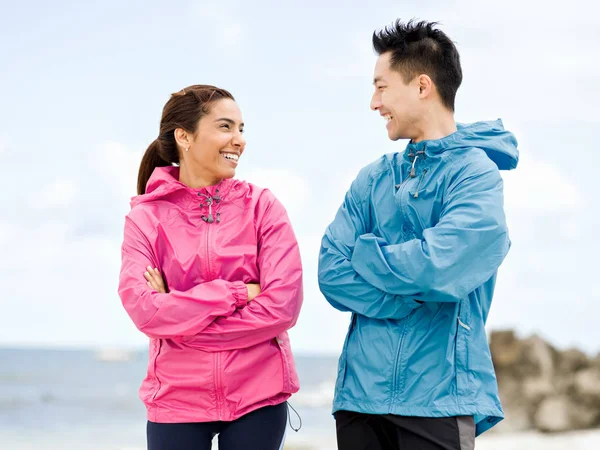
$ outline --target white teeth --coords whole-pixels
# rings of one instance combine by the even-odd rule
[[[392,120],[392,116],[390,115],[385,115],[384,118],[387,121],[385,122],[390,122]]]
[[[237,162],[239,159],[239,155],[231,153],[222,153],[223,156],[227,159],[232,160]]]

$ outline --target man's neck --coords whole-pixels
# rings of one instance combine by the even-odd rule
[[[431,110],[429,114],[423,117],[419,126],[420,131],[411,141],[415,143],[425,140],[438,140],[450,135],[457,131],[457,129],[453,113],[446,110],[440,111]]]

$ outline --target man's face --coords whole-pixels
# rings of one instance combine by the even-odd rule
[[[391,51],[379,56],[375,66],[374,77],[374,86],[375,90],[371,102],[371,109],[378,111],[386,121],[386,128],[390,139],[394,141],[401,139],[411,139],[416,132],[415,128],[419,119],[422,105],[419,99],[419,76],[415,78],[406,84],[400,73],[391,69],[390,65]]]

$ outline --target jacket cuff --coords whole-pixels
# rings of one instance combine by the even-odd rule
[[[236,281],[232,283],[232,290],[233,296],[236,301],[235,305],[236,309],[241,309],[245,307],[248,302],[248,289],[245,283],[241,281]]]

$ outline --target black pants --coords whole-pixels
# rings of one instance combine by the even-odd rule
[[[338,450],[474,450],[475,429],[473,417],[469,416],[437,418],[400,416],[392,415],[374,415],[345,411],[337,411],[335,415],[336,423]]]
[[[210,450],[214,436],[218,434],[219,450],[236,450],[240,449],[253,450],[280,450],[283,446],[287,416],[287,402],[278,405],[264,407],[247,414],[234,421],[228,422],[180,423],[156,423],[148,421],[147,426],[147,434],[148,450]]]

